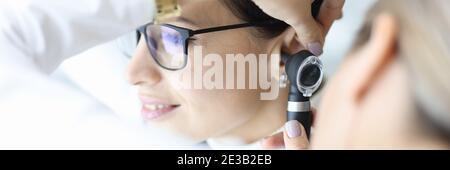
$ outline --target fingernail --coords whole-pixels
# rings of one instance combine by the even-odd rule
[[[322,55],[323,51],[321,43],[317,42],[312,43],[308,44],[308,50],[316,56],[318,56]]]
[[[302,132],[300,123],[296,120],[290,120],[292,121],[288,121],[285,125],[285,128],[288,136],[290,137],[288,138],[294,138],[298,137],[302,135]]]

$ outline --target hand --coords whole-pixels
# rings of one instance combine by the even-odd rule
[[[345,0],[324,0],[319,14],[316,21],[311,14],[311,5],[314,0],[253,0],[264,12],[273,17],[289,24],[296,30],[300,43],[315,55],[318,56],[323,53],[323,46],[325,39],[325,37],[335,20],[336,20],[342,17],[342,10]]]
[[[309,142],[307,138],[306,132],[303,126],[296,120],[293,120],[286,123],[283,132],[278,133],[272,136],[266,138],[262,141],[262,145],[264,149],[277,149],[284,148],[288,150],[303,150],[308,148],[309,144]]]
[[[263,149],[271,150],[276,149],[299,150],[304,150],[309,148],[309,141],[306,134],[305,128],[298,121],[294,120],[292,121],[288,121],[285,125],[283,131],[268,137],[264,138],[261,142]],[[317,113],[317,109],[313,107],[312,110],[312,122],[313,122],[312,126],[314,126],[314,123],[316,119]]]

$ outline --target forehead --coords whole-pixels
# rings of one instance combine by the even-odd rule
[[[237,19],[221,1],[223,0],[178,0],[181,8],[182,9],[182,13],[180,18],[183,20],[187,20],[199,27],[208,27],[229,24],[236,24],[232,22],[237,22]]]

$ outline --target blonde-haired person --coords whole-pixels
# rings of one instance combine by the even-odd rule
[[[450,2],[439,0],[379,0],[370,12],[353,48],[332,80],[328,83],[315,123],[315,129],[312,139],[311,148],[316,149],[448,149],[450,140],[450,38],[448,34],[450,27]],[[304,138],[295,138],[296,142],[290,142],[290,149],[305,149]]]

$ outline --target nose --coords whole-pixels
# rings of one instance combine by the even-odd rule
[[[143,84],[150,85],[154,85],[158,84],[161,80],[162,76],[157,65],[151,56],[145,43],[146,42],[141,40],[139,43],[135,53],[128,67],[128,80],[130,84],[135,85]]]

